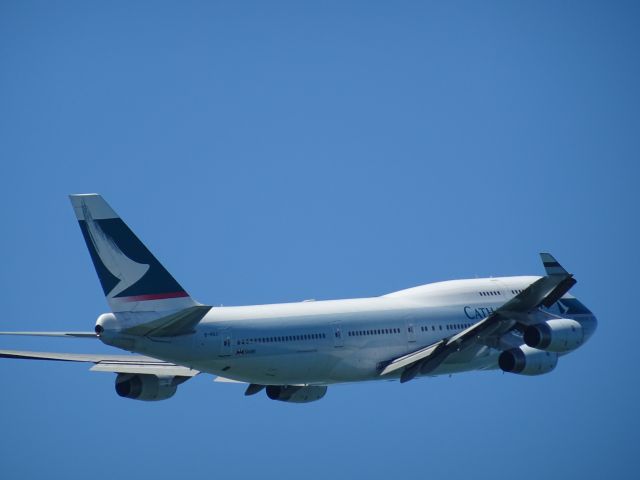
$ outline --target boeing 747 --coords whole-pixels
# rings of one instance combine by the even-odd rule
[[[246,383],[246,396],[264,391],[270,399],[301,404],[321,399],[331,384],[377,380],[398,380],[401,384],[419,377],[494,369],[521,375],[540,375],[553,371],[560,357],[582,346],[596,330],[597,318],[576,298],[567,293],[577,281],[548,253],[540,254],[546,275],[453,280],[428,284],[376,297],[249,306],[217,307],[200,303],[191,297],[136,236],[99,194],[70,195],[71,202],[111,312],[99,315],[93,332],[0,332],[1,334],[93,338],[134,355],[74,354],[0,350],[0,358],[35,359],[94,363],[91,370],[116,373],[115,390],[119,396],[140,400],[163,400],[174,396],[178,386],[199,373],[213,374],[217,380]]]

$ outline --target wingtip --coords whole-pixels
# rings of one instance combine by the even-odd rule
[[[567,275],[568,273],[556,259],[553,255],[547,252],[541,252],[540,255],[545,270],[548,275]]]

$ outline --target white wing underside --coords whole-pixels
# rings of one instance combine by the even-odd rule
[[[63,361],[93,363],[92,371],[161,375],[191,377],[197,375],[200,371],[149,357],[133,355],[118,355],[84,354],[40,352],[9,350],[0,350],[0,357],[7,358],[41,360]]]

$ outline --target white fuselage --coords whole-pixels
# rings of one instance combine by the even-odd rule
[[[400,371],[381,377],[379,373],[381,364],[457,333],[480,321],[539,278],[530,276],[458,280],[429,284],[373,298],[305,302],[235,307],[215,307],[210,310],[192,334],[169,338],[130,337],[114,332],[103,332],[102,340],[108,344],[235,380],[264,385],[327,384],[368,380],[398,378]],[[497,359],[502,349],[523,345],[521,334],[511,332],[500,339],[500,345],[473,347],[451,356],[430,375],[497,368]],[[541,319],[558,314],[576,319],[584,326],[586,340],[594,330],[596,320],[590,312],[572,315],[557,308],[539,312]]]

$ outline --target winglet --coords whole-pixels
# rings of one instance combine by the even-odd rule
[[[548,275],[568,275],[568,273],[557,261],[550,253],[540,253],[540,256],[547,274]]]

